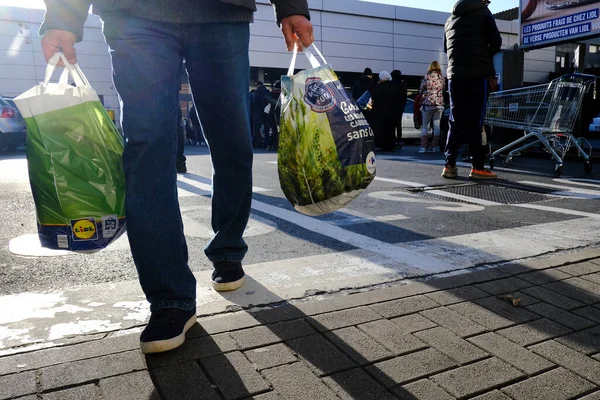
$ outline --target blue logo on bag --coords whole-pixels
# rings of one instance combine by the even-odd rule
[[[336,105],[336,102],[334,94],[330,88],[322,82],[321,78],[315,77],[307,78],[305,85],[305,94],[304,99],[314,112],[321,113],[325,113],[334,109]]]

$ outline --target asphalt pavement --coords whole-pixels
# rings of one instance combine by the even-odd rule
[[[259,307],[330,299],[342,309],[356,307],[342,304],[351,293],[378,293],[381,288],[421,279],[434,279],[482,270],[498,271],[504,265],[540,259],[554,259],[578,251],[595,248],[600,242],[600,168],[586,175],[582,160],[566,160],[562,176],[555,178],[552,174],[554,163],[548,156],[516,157],[508,167],[496,162],[497,181],[475,182],[468,180],[469,164],[459,163],[459,178],[451,181],[441,178],[443,154],[419,154],[417,146],[407,146],[390,153],[377,154],[377,177],[363,194],[342,210],[320,217],[308,217],[296,212],[285,198],[279,186],[276,153],[256,150],[254,165],[254,189],[252,215],[245,237],[250,249],[244,263],[250,279],[244,289],[223,297],[209,287],[210,264],[202,251],[212,233],[210,229],[211,165],[207,147],[187,146],[188,173],[178,175],[180,202],[190,254],[190,266],[198,279],[198,314],[200,318],[228,317],[231,313],[246,313]],[[29,188],[24,154],[0,155],[0,269],[0,357],[23,353],[35,354],[45,348],[58,348],[138,332],[150,314],[140,288],[125,236],[106,249],[95,253],[50,253],[42,256],[36,245],[35,211]],[[551,358],[545,358],[554,365],[532,373],[522,372],[496,386],[503,387],[543,372],[559,371],[558,365],[597,385],[593,379]],[[217,398],[246,398],[257,393],[277,392],[276,378],[260,373],[263,381],[258,392],[230,395],[217,388]],[[417,378],[396,380],[390,386],[364,367],[357,374],[367,373],[390,394],[397,385],[405,386]],[[35,386],[37,398],[54,398],[49,393],[65,386]],[[292,348],[296,358],[283,366],[294,373],[306,373],[295,368],[309,364],[295,364],[302,354]],[[192,357],[212,386],[220,388],[208,368]],[[362,398],[342,395],[328,383],[329,372],[315,374],[341,398]],[[438,398],[471,398],[453,391],[434,379],[448,396]],[[477,360],[505,359],[476,343],[486,355]],[[92,389],[108,399],[99,378],[95,376]],[[15,370],[0,370],[0,380],[14,378]],[[344,326],[363,330],[350,314]],[[344,345],[324,334],[324,340],[344,350]],[[127,351],[135,349],[135,334],[128,339]],[[90,383],[86,380],[65,384],[75,388]],[[147,378],[144,367],[136,370],[143,383]],[[426,341],[422,351],[441,348]],[[586,283],[587,291],[598,297],[595,286]],[[592,324],[581,329],[594,328],[598,322],[590,315]],[[375,359],[357,363],[373,367]],[[425,316],[441,329],[445,325]],[[388,355],[376,362],[396,359]],[[597,351],[585,354],[593,360]],[[454,359],[451,369],[462,364]],[[585,394],[598,389],[590,385]],[[237,341],[234,349],[245,349]],[[249,327],[234,326],[230,331]],[[597,301],[584,305],[596,307]],[[312,328],[323,331],[309,321]],[[489,275],[490,281],[500,277]],[[348,365],[345,372],[354,370]]]

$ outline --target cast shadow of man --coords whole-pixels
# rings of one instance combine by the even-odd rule
[[[600,284],[555,270],[540,271],[519,265],[509,265],[504,268],[482,270],[444,278],[388,287],[374,291],[335,296],[325,300],[288,302],[249,277],[241,292],[224,294],[224,298],[241,306],[244,310],[203,318],[188,332],[186,344],[169,353],[147,356],[146,361],[156,389],[155,397],[167,400],[203,399],[345,399],[384,400],[389,399],[420,400],[423,394],[451,397],[427,376],[436,375],[451,379],[453,370],[479,362],[491,362],[501,358],[485,347],[481,349],[466,340],[479,335],[492,335],[495,340],[507,340],[508,334],[485,333],[513,328],[524,333],[523,348],[541,343],[564,344],[588,356],[600,352],[600,309]],[[462,342],[463,349],[445,350],[434,339],[440,332]],[[458,386],[456,396],[474,396],[490,389],[479,381],[471,388]],[[504,386],[527,379],[528,373],[513,368],[515,375],[496,387]],[[247,292],[258,296],[264,305],[245,304],[242,299]],[[590,271],[596,278],[600,276],[600,264],[590,264]],[[551,361],[542,360],[541,372],[555,368]],[[461,333],[460,320],[469,321],[470,326]],[[584,376],[590,381],[600,384],[600,372],[597,377]],[[519,298],[521,305],[514,307],[509,298]],[[458,325],[448,320],[454,316]]]

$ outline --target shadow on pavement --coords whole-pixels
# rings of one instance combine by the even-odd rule
[[[161,399],[169,400],[196,399],[358,399],[370,400],[401,399],[408,400],[468,398],[500,388],[529,400],[546,398],[544,392],[532,397],[519,386],[524,381],[545,373],[563,373],[561,365],[573,371],[564,373],[578,379],[577,396],[600,389],[600,363],[591,357],[600,353],[600,271],[600,260],[547,269],[541,264],[507,264],[498,268],[481,270],[435,279],[423,279],[404,285],[389,286],[371,291],[336,296],[323,300],[289,302],[276,296],[249,276],[247,285],[258,289],[271,304],[242,311],[200,319],[181,348],[165,354],[151,355],[146,358],[149,370]],[[566,359],[581,357],[581,368]],[[589,364],[598,366],[596,371],[590,369]]]

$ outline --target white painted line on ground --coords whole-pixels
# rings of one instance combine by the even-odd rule
[[[178,197],[180,198],[187,197],[191,197],[196,196],[198,195],[194,193],[182,188],[178,186],[177,191],[178,189]]]
[[[455,265],[466,267],[472,265],[525,258],[550,252],[600,243],[600,218],[579,218],[570,220],[483,232],[429,240],[408,242],[400,245],[429,256],[447,259]]]
[[[383,182],[399,184],[405,186],[416,188],[423,188],[428,193],[444,197],[462,201],[469,202],[475,204],[487,206],[492,206],[503,205],[500,203],[494,202],[486,200],[453,193],[440,190],[434,190],[429,186],[422,184],[414,182],[405,181],[393,179],[380,177],[375,177],[375,180]]]
[[[432,273],[441,271],[450,267],[446,262],[399,248],[398,246],[380,241],[367,236],[355,233],[330,224],[301,214],[295,211],[291,211],[254,200],[252,204],[253,209],[263,212],[299,226],[312,232],[326,236],[358,248],[374,252],[380,255],[405,265],[417,267],[418,269]]]
[[[534,186],[551,189],[557,189],[552,195],[566,196],[578,198],[593,199],[600,198],[600,191],[568,186],[551,184],[547,183],[531,181],[517,181],[517,183],[525,185]]]
[[[409,251],[401,249],[397,246],[374,239],[367,236],[351,232],[327,222],[303,215],[296,211],[292,211],[268,204],[257,200],[252,200],[252,209],[271,215],[301,227],[315,233],[323,235],[358,248],[375,252],[398,262],[409,265],[418,265],[421,270],[433,273],[446,269],[448,266],[445,262],[421,255],[416,256]],[[182,177],[182,181],[203,191],[210,190],[210,185]]]
[[[578,178],[572,178],[564,179],[556,178],[552,180],[559,183],[571,184],[589,187],[594,187],[600,189],[600,181],[598,180],[594,180]]]
[[[586,212],[555,207],[547,206],[536,204],[514,204],[511,206],[517,207],[537,210],[544,211],[559,213],[569,215],[585,217],[597,219],[600,219],[600,214]]]
[[[346,218],[338,220],[332,220],[327,222],[339,226],[346,226],[353,225],[361,223],[374,222],[390,222],[410,219],[410,217],[400,214],[389,215],[381,216],[374,216],[354,210],[345,208],[337,211],[336,214],[345,214],[351,216],[350,218]]]
[[[453,193],[447,192],[440,190],[429,190],[428,193],[434,194],[440,196],[457,200],[459,200],[485,206],[499,206],[504,204],[491,201]]]
[[[412,182],[394,179],[380,177],[376,176],[374,180],[383,182],[399,184],[400,185],[416,188],[429,188],[429,186],[428,185]]]
[[[424,274],[419,258],[413,258],[414,265],[404,265],[376,251],[360,249],[343,252],[338,252],[246,265],[247,281],[241,290],[229,293],[215,293],[210,284],[210,271],[196,272],[198,314],[205,315],[224,312],[230,307],[246,307],[306,296],[307,292],[326,291],[366,287]],[[85,286],[52,293],[28,293],[0,296],[0,309],[8,311],[0,315],[0,355],[16,351],[27,351],[29,347],[15,348],[34,343],[59,345],[65,336],[112,331],[146,323],[149,314],[148,307],[137,280]],[[449,272],[489,263],[522,259],[552,252],[600,243],[600,219],[581,218],[577,219],[428,240],[420,240],[396,244],[399,250],[426,258],[438,259],[447,266],[441,272]]]
[[[485,206],[504,206],[525,208],[576,216],[587,217],[596,219],[600,218],[600,215],[592,213],[556,207],[547,206],[536,204],[504,204],[485,200],[462,195],[447,192],[440,190],[427,190],[430,193],[445,197]],[[555,192],[554,195],[560,193],[567,196],[574,197],[572,193],[569,193],[569,190],[587,196],[584,198],[600,198],[600,192],[585,189],[573,188],[566,186],[555,185],[529,181],[519,181],[518,183],[523,184],[563,189],[568,190],[560,192]],[[400,184],[406,186],[428,188],[424,185],[419,183],[377,177],[376,179],[384,182]],[[586,197],[588,196],[595,196],[593,197]],[[596,195],[590,195],[594,193]]]
[[[195,180],[184,176],[178,175],[178,181],[191,185],[201,190],[206,192],[206,194],[212,194],[212,185]],[[274,191],[272,189],[268,189],[259,187],[253,187],[253,193],[261,193]]]

